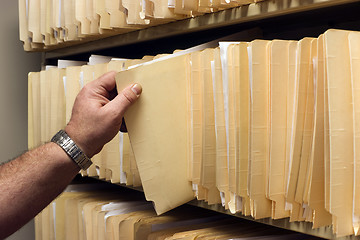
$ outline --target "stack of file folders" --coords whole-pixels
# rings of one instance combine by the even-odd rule
[[[208,13],[261,1],[262,0],[205,0],[106,0],[19,0],[19,19],[20,39],[23,43],[25,51],[35,51],[48,50],[94,40],[141,29],[178,20],[192,17]]]
[[[195,198],[206,201],[209,205],[222,204],[225,209],[258,219],[265,218],[281,219],[288,218],[290,222],[304,221],[311,222],[314,228],[330,226],[337,236],[358,235],[360,224],[360,129],[360,32],[329,30],[317,38],[305,38],[299,41],[275,40],[271,41],[259,40],[248,42],[220,42],[218,47],[199,50],[177,51],[172,54],[145,57],[138,60],[113,59],[107,63],[91,65],[51,68],[45,71],[29,74],[29,148],[34,147],[49,140],[69,119],[72,105],[77,93],[83,85],[110,70],[118,71],[116,78],[118,91],[132,83],[140,83],[144,89],[141,98],[124,114],[128,133],[121,133],[94,158],[94,165],[82,175],[94,176],[114,182],[143,187],[147,200],[154,202],[156,213],[161,214]]]
[[[299,240],[308,240],[317,238],[304,235],[245,220],[236,219],[231,217],[206,211],[189,206],[185,206],[160,216],[153,210],[152,205],[130,192],[119,192],[99,190],[73,191],[65,192],[55,200],[36,217],[35,222],[36,229],[35,234],[37,240],[45,239],[112,240],[122,239],[127,240],[154,240],[215,239],[270,239],[284,240],[288,239]],[[72,188],[78,188],[73,184]]]

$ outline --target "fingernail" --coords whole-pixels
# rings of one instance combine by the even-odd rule
[[[136,84],[133,85],[131,89],[138,97],[141,93],[142,91],[142,89],[141,85],[136,83]]]

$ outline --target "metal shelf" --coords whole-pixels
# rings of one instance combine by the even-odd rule
[[[260,219],[256,220],[250,216],[245,216],[240,213],[232,214],[229,210],[225,210],[220,204],[210,205],[203,201],[193,200],[187,204],[199,207],[225,214],[256,222],[265,224],[301,233],[327,239],[360,239],[354,236],[350,236],[345,238],[336,238],[332,231],[332,227],[325,227],[314,229],[312,227],[312,223],[308,222],[289,222],[289,218],[280,219],[276,220],[270,218]]]
[[[252,27],[256,26],[256,22],[273,19],[278,17],[293,16],[300,13],[302,14],[313,12],[315,16],[321,20],[322,16],[315,11],[320,10],[335,10],[340,6],[344,7],[349,6],[349,10],[353,9],[353,5],[359,3],[359,0],[271,0],[229,9],[192,18],[177,21],[147,28],[123,34],[100,39],[88,42],[80,43],[76,45],[69,46],[49,51],[45,53],[45,59],[50,59],[65,58],[71,56],[108,49],[115,48],[163,39],[182,36],[212,30],[211,35],[217,36],[217,30],[221,30],[226,28],[230,30],[222,34],[230,34],[232,28],[246,30],[248,23]],[[299,18],[292,21],[304,22],[309,21],[305,18]],[[340,10],[336,15],[331,14],[331,17],[347,14]],[[286,21],[282,21],[282,24],[287,24]],[[206,36],[212,41],[211,36]]]
[[[331,227],[323,227],[315,229],[312,228],[312,223],[308,222],[290,222],[289,218],[285,218],[276,220],[269,218],[259,219],[255,219],[250,216],[245,216],[240,213],[233,214],[228,210],[221,206],[221,204],[208,205],[206,202],[197,200],[194,199],[186,204],[190,205],[213,211],[231,216],[272,226],[301,233],[321,238],[327,239],[350,240],[360,239],[360,237],[352,236],[337,238],[333,233]],[[96,183],[101,182],[128,189],[131,189],[139,192],[143,192],[142,187],[127,186],[124,184],[113,184],[97,177],[91,177],[83,178],[79,175],[76,179],[76,183]]]

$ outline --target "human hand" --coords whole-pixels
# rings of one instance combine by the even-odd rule
[[[123,116],[127,108],[133,104],[139,97],[142,91],[140,84],[134,84],[124,89],[121,93],[117,94],[115,78],[115,72],[110,72],[103,75],[97,79],[84,86],[84,87],[77,96],[72,111],[72,115],[70,120],[65,129],[67,133],[89,158],[100,152],[104,145],[117,135],[120,128]]]

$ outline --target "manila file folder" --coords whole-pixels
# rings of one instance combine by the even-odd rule
[[[168,57],[148,62],[117,74],[116,78],[118,93],[127,86],[133,83],[137,83],[141,84],[143,91],[139,99],[127,111],[124,116],[130,140],[134,153],[143,187],[144,192],[147,199],[154,202],[156,212],[159,214],[163,213],[184,203],[193,199],[193,193],[191,184],[188,180],[187,174],[188,170],[187,161],[188,152],[187,119],[187,82],[189,71],[189,55],[176,55],[173,57]]]

